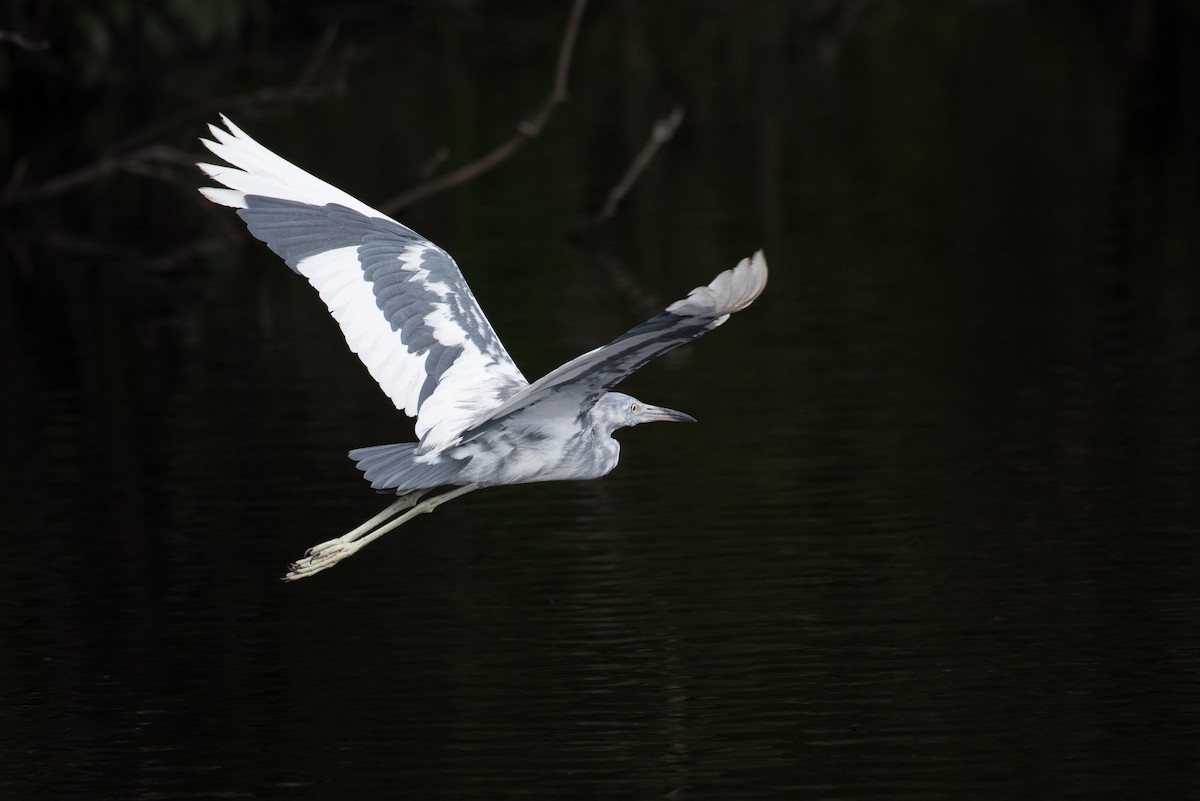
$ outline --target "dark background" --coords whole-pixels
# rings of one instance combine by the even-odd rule
[[[763,246],[773,272],[765,295],[717,332],[644,368],[621,389],[699,417],[699,426],[652,426],[623,433],[623,465],[603,481],[487,490],[447,505],[313,580],[285,586],[277,577],[307,546],[343,532],[382,507],[343,454],[352,447],[407,439],[412,428],[375,387],[314,295],[226,210],[201,199],[198,139],[220,111],[283,156],[373,205],[488,153],[538,110],[551,87],[568,2],[36,2],[5,2],[0,43],[0,415],[0,796],[7,798],[518,798],[871,799],[1184,798],[1195,794],[1200,746],[1200,423],[1200,14],[1191,2],[835,2],[590,2],[580,28],[567,96],[540,133],[487,173],[395,213],[454,254],[507,347],[531,378],[609,339]],[[608,221],[586,227],[662,115],[679,106],[685,117]]]

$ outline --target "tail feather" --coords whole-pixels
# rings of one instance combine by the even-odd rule
[[[398,443],[360,448],[349,451],[349,456],[364,474],[364,478],[371,483],[372,488],[380,492],[399,492],[436,487],[454,483],[454,479],[464,466],[466,462],[445,457],[435,463],[425,463],[414,461],[419,443]]]

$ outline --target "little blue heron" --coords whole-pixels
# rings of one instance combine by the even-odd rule
[[[757,298],[767,283],[767,265],[761,250],[613,341],[573,359],[532,383],[522,375],[488,322],[453,259],[445,251],[403,225],[306,172],[259,144],[222,115],[225,130],[210,124],[213,139],[200,141],[227,165],[200,164],[201,170],[225,188],[201,188],[206,199],[236,209],[251,232],[315,287],[340,326],[349,345],[397,408],[414,418],[418,441],[361,448],[348,452],[375,490],[400,496],[382,512],[346,534],[310,548],[303,558],[291,564],[285,580],[297,580],[324,570],[416,516],[481,487],[542,481],[594,479],[608,474],[618,464],[619,444],[611,435],[618,429],[647,422],[694,422],[688,414],[644,403],[611,388],[650,360],[713,329]],[[443,493],[425,498],[432,490],[448,487]]]

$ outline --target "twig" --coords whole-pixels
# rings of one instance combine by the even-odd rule
[[[42,200],[63,194],[79,186],[121,171],[138,170],[146,171],[148,162],[183,164],[190,165],[193,159],[187,154],[173,148],[157,145],[150,145],[133,151],[122,156],[109,156],[80,169],[55,178],[34,189],[21,192],[9,191],[0,198],[0,208],[37,200]]]
[[[345,50],[332,78],[319,86],[310,83],[322,70],[337,35],[337,28],[333,25],[323,36],[307,66],[296,83],[286,88],[266,87],[251,92],[212,99],[158,121],[120,140],[111,147],[109,153],[91,164],[51,179],[32,189],[21,191],[20,186],[29,166],[22,161],[18,163],[0,195],[0,208],[8,207],[58,196],[85,184],[120,171],[148,171],[145,162],[177,163],[191,166],[193,159],[172,148],[143,144],[192,119],[206,117],[218,111],[310,100],[344,93],[349,69],[354,53],[352,47]]]
[[[531,118],[518,123],[513,134],[489,153],[455,170],[420,184],[392,198],[380,207],[384,213],[394,213],[430,196],[468,181],[491,169],[508,158],[523,144],[539,135],[557,106],[567,99],[567,82],[574,50],[587,0],[575,0],[561,42],[552,87],[536,114]]]
[[[16,193],[23,180],[28,169],[29,161],[27,157],[23,156],[18,156],[8,180],[2,190],[0,190],[0,205],[2,205],[4,199]]]
[[[334,24],[327,27],[308,64],[293,84],[293,89],[300,89],[315,83],[320,70],[324,65],[332,48],[338,37],[340,30],[338,25]]]
[[[117,152],[142,144],[190,120],[207,118],[216,112],[312,100],[344,94],[350,65],[355,53],[354,48],[345,48],[330,80],[320,84],[312,83],[325,65],[332,46],[338,35],[338,26],[330,26],[322,36],[300,78],[289,87],[265,87],[245,93],[214,98],[178,112],[118,141],[112,148]]]
[[[30,51],[40,51],[49,48],[49,42],[44,40],[40,41],[35,41],[28,39],[20,33],[9,31],[0,30],[0,42],[10,42],[19,48]]]
[[[672,137],[683,120],[684,114],[683,107],[677,105],[665,116],[656,121],[650,136],[617,183],[613,186],[601,208],[589,221],[592,226],[597,225],[612,217],[621,201],[646,168],[659,148]]]
[[[609,276],[612,286],[623,296],[629,300],[639,313],[647,317],[652,316],[662,310],[662,304],[655,294],[647,290],[635,274],[618,259],[610,255],[593,252],[592,255],[600,261]]]
[[[417,175],[423,179],[428,179],[435,174],[442,164],[448,159],[449,155],[448,149],[443,146],[436,149],[427,162],[418,169]]]

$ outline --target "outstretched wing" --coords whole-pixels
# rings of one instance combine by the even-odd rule
[[[461,441],[465,442],[508,420],[515,418],[546,419],[586,412],[608,391],[623,379],[653,359],[674,348],[699,337],[725,322],[731,313],[744,309],[761,294],[767,282],[767,265],[762,252],[758,251],[732,269],[722,272],[709,285],[693,289],[687,297],[672,304],[662,313],[631,329],[610,343],[571,360],[512,396],[484,419],[463,433]]]
[[[435,448],[450,441],[479,417],[528,384],[488,322],[453,259],[446,252],[403,225],[298,168],[253,140],[222,115],[227,131],[210,125],[214,141],[202,139],[203,145],[231,166],[200,164],[201,170],[226,188],[204,188],[200,191],[213,202],[236,208],[251,232],[315,287],[340,326],[349,345],[395,405],[414,418],[423,451]]]

